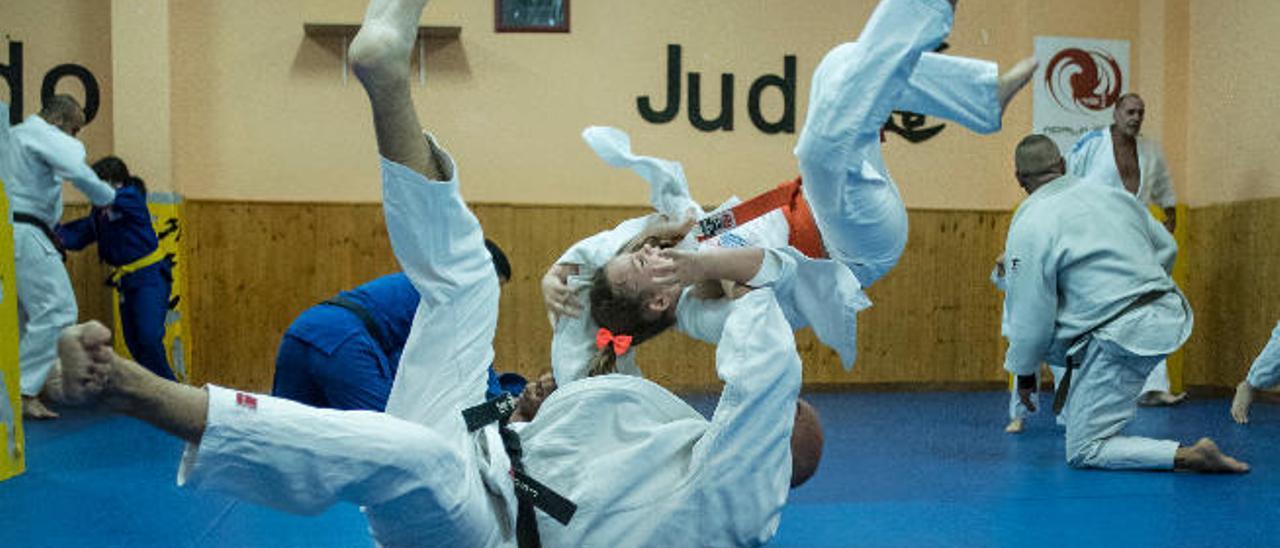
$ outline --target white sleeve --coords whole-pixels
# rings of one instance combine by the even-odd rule
[[[1089,132],[1084,135],[1073,145],[1071,149],[1066,155],[1067,174],[1082,178],[1087,176],[1092,160],[1092,155],[1102,141],[1099,135],[1094,132]]]
[[[678,162],[660,158],[637,155],[632,152],[630,138],[626,133],[616,128],[600,126],[590,126],[582,132],[583,139],[602,160],[614,167],[629,168],[650,184],[650,202],[656,211],[675,217],[682,216],[692,208],[697,216],[702,214],[701,208],[691,197],[682,165]]]
[[[1011,226],[1006,247],[1006,288],[1003,330],[1009,342],[1004,369],[1017,375],[1029,375],[1037,372],[1053,341],[1058,304],[1056,263],[1051,256],[1053,235],[1041,233],[1035,223],[1029,216]]]
[[[448,181],[432,181],[405,166],[382,159],[384,211],[392,248],[403,270],[421,296],[388,400],[386,413],[444,431],[460,427],[461,421],[449,421],[459,409],[482,402],[490,364],[494,356],[492,345],[498,316],[499,284],[479,223],[460,196],[456,170],[451,158],[428,137],[433,153],[440,160]]]
[[[0,101],[0,182],[8,183],[12,178],[15,167],[15,151],[9,124],[8,125],[9,113],[9,107],[7,103]]]
[[[86,153],[84,146],[76,139],[57,130],[46,132],[33,133],[38,136],[28,142],[27,147],[49,166],[55,177],[60,180],[67,180],[88,197],[95,207],[109,205],[115,198],[115,190],[108,184],[100,180],[94,171],[85,163]]]
[[[677,329],[691,337],[712,344],[718,344],[721,339],[724,326],[729,314],[733,310],[732,299],[726,298],[704,299],[693,296],[691,288],[686,288],[677,304]],[[764,248],[762,263],[756,274],[746,285],[754,288],[771,287],[789,277],[794,277],[796,269],[795,259],[776,249]],[[780,294],[775,293],[775,298],[782,298]]]
[[[1165,158],[1158,144],[1152,142],[1150,147],[1153,158],[1153,171],[1151,175],[1151,190],[1150,201],[1162,208],[1168,208],[1175,207],[1177,201],[1176,194]]]
[[[791,329],[770,289],[759,289],[733,301],[716,354],[716,372],[725,385],[707,431],[697,443],[694,452],[695,465],[705,468],[704,477],[735,490],[736,495],[744,497],[785,497],[791,476],[790,439],[796,404],[801,382],[801,364]]]
[[[483,279],[496,278],[491,259],[484,246],[484,237],[478,220],[464,202],[460,194],[456,168],[451,157],[435,143],[434,138],[426,136],[432,151],[440,161],[448,180],[433,181],[403,165],[381,158],[383,178],[383,203],[388,232],[393,250],[399,263],[427,304],[436,305],[456,297],[457,293]]]
[[[556,264],[580,265],[579,276],[588,277],[614,257],[622,246],[641,232],[653,216],[653,214],[626,220],[611,229],[600,232],[576,242],[557,259]]]
[[[1146,206],[1140,206],[1139,214],[1145,219],[1148,235],[1152,243],[1155,257],[1166,273],[1171,274],[1176,258],[1178,249],[1177,242],[1165,227],[1148,212],[1144,210]]]
[[[724,325],[733,306],[733,300],[727,298],[705,299],[693,296],[691,290],[686,288],[677,305],[677,329],[692,338],[712,344],[718,344],[722,336]]]

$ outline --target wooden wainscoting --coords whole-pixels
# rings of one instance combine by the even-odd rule
[[[283,332],[298,313],[333,294],[396,269],[378,204],[247,203],[195,200],[186,203],[193,380],[257,390],[270,388],[275,351]],[[1010,217],[1007,212],[911,210],[910,242],[898,268],[868,291],[875,305],[859,316],[859,360],[853,372],[844,372],[835,356],[806,330],[796,339],[805,362],[805,384],[816,388],[861,385],[973,386],[1000,383],[1004,343],[999,336],[1001,294],[987,281],[993,259],[1000,253]],[[1184,374],[1187,385],[1228,387],[1239,381],[1280,317],[1280,273],[1280,243],[1273,235],[1280,232],[1280,199],[1192,209],[1184,219],[1191,233],[1179,260],[1189,262],[1185,288],[1196,314],[1196,330],[1185,349]],[[639,207],[553,206],[478,204],[473,207],[490,237],[505,247],[515,274],[503,293],[496,350],[498,368],[533,375],[549,368],[550,331],[539,290],[540,276],[570,242],[646,211]],[[672,334],[640,347],[639,360],[649,377],[667,386],[680,389],[716,389],[712,347]],[[101,284],[107,273],[92,251],[73,255],[68,264],[80,301],[82,318],[110,318],[109,292]],[[84,206],[68,206],[68,217],[84,213]]]
[[[1280,222],[1280,198],[1210,206],[1193,209],[1189,225],[1190,239],[1182,254],[1190,262],[1185,290],[1192,305],[1196,326],[1190,341],[1185,346],[1186,360],[1184,376],[1186,384],[1231,387],[1243,379],[1250,365],[1266,343],[1280,315]]]
[[[275,351],[284,330],[299,312],[343,289],[396,270],[378,204],[300,204],[193,201],[186,202],[193,380],[258,390],[270,388]],[[910,244],[897,270],[870,290],[875,306],[860,316],[860,359],[853,373],[844,372],[834,354],[804,331],[797,340],[806,364],[807,384],[1001,382],[1002,343],[999,337],[1000,295],[987,280],[994,257],[1000,252],[1009,215],[1001,212],[912,211]],[[489,237],[505,248],[512,262],[514,278],[504,289],[496,348],[498,368],[533,375],[549,368],[550,332],[538,283],[543,272],[572,242],[646,210],[638,207],[540,206],[477,203],[474,208]],[[685,389],[716,388],[712,347],[672,334],[643,347],[638,357],[648,376],[665,385]]]

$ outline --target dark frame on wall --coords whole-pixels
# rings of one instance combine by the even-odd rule
[[[570,0],[494,0],[495,32],[555,32],[566,33],[570,31]]]

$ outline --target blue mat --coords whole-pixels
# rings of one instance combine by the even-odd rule
[[[1256,404],[1252,424],[1240,427],[1229,420],[1226,399],[1192,400],[1176,408],[1141,409],[1129,432],[1190,442],[1205,434],[1215,438],[1224,450],[1252,464],[1255,470],[1244,476],[1207,476],[1176,473],[1075,471],[1064,466],[1062,432],[1045,412],[1031,418],[1025,433],[1015,436],[1004,434],[1006,395],[1001,393],[862,393],[808,395],[822,416],[827,435],[824,461],[813,481],[792,493],[774,547],[860,546],[1275,546],[1280,515],[1280,405]],[[362,515],[353,505],[342,505],[316,517],[292,516],[213,494],[176,488],[175,474],[182,445],[154,429],[128,419],[70,410],[58,421],[28,424],[28,473],[0,484],[0,547],[372,547]],[[705,412],[715,404],[711,398],[694,396],[689,401]]]

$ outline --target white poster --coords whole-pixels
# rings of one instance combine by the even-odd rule
[[[1130,45],[1128,41],[1061,37],[1035,37],[1035,55],[1039,63],[1038,75],[1034,78],[1033,119],[1034,132],[1046,135],[1055,141],[1065,157],[1077,139],[1093,129],[1109,126],[1112,122],[1112,106],[1128,88],[1130,75]]]

